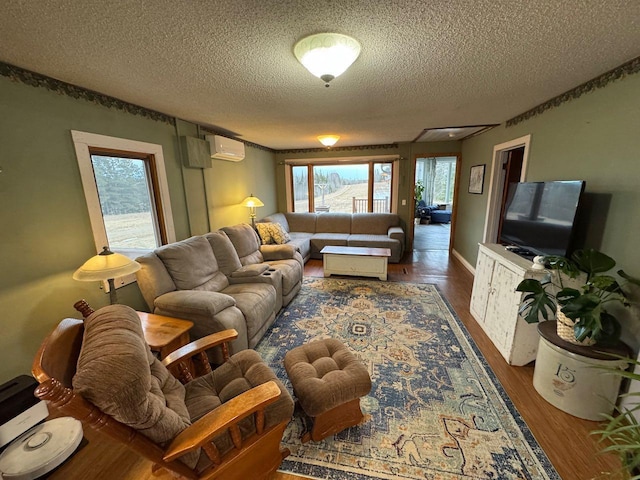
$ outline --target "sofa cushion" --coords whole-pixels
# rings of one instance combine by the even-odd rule
[[[314,234],[305,232],[290,232],[291,239],[289,244],[294,245],[298,250],[304,259],[308,259],[311,250],[310,241]]]
[[[178,289],[183,290],[194,290],[219,291],[228,286],[228,281],[225,275],[219,271],[217,261],[210,244],[204,237],[198,236],[174,243],[166,245],[155,250],[156,255],[161,259]]]
[[[266,217],[265,217],[257,222],[256,225],[263,222],[268,223],[278,223],[283,226],[284,229],[288,232],[292,231],[288,223],[287,218],[284,213],[275,213]]]
[[[315,213],[301,212],[291,212],[285,214],[288,224],[289,228],[288,229],[289,232],[303,232],[316,233],[316,220],[317,216]]]
[[[210,244],[217,262],[220,270],[224,275],[228,276],[242,267],[241,262],[235,249],[232,242],[224,231],[219,230],[219,231],[207,233],[204,236]]]
[[[227,235],[231,241],[237,253],[242,265],[258,263],[263,263],[263,257],[260,251],[260,241],[258,236],[251,226],[246,224],[238,224],[233,226],[223,227],[222,229]]]
[[[351,228],[352,214],[344,213],[331,213],[327,212],[318,215],[316,222],[316,233],[351,233]]]
[[[400,226],[399,218],[397,214],[387,213],[354,213],[352,216],[352,224],[351,233],[356,234],[366,234],[387,235],[389,227]]]
[[[357,235],[350,235],[348,239],[348,246],[359,247],[383,248],[398,249],[400,246],[398,241],[385,235],[376,235],[361,234]]]
[[[311,249],[312,253],[319,253],[323,247],[328,245],[337,246],[348,246],[349,233],[315,233],[311,239]]]
[[[235,299],[237,308],[240,309],[245,318],[246,322],[248,343],[250,348],[254,347],[275,318],[275,309],[278,303],[276,290],[272,285],[264,283],[240,283],[231,285],[225,289],[224,293],[230,295]]]
[[[282,274],[282,291],[283,295],[287,295],[300,284],[303,277],[303,268],[297,260],[293,259],[270,261],[269,264],[272,268],[278,271]]]
[[[139,317],[132,308],[122,305],[111,305],[97,310],[84,321],[84,338],[77,365],[77,370],[72,382],[75,390],[107,414],[136,430],[156,443],[165,445],[190,424],[190,416],[185,403],[185,389],[153,355],[145,341]],[[191,467],[195,466],[200,452],[194,452],[180,458]]]

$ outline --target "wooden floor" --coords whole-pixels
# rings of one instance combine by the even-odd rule
[[[389,281],[428,283],[436,283],[469,331],[523,418],[561,476],[565,480],[586,480],[594,478],[605,472],[617,471],[619,463],[615,456],[598,454],[599,448],[596,438],[589,433],[599,424],[570,416],[550,405],[537,394],[532,385],[533,366],[512,367],[507,364],[469,312],[469,306],[473,277],[460,263],[449,257],[447,250],[411,252],[403,262],[389,265]],[[90,478],[94,480],[146,480],[159,479],[167,480],[174,478],[168,474],[152,476],[150,463],[109,440],[88,431],[84,433],[90,442],[51,477],[52,480],[78,480]],[[321,261],[312,260],[306,265],[305,276],[323,276]],[[298,480],[302,477],[280,473],[275,473],[271,480]]]

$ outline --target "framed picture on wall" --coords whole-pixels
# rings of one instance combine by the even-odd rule
[[[485,164],[481,165],[476,165],[471,167],[470,174],[470,178],[469,182],[468,193],[477,194],[483,194],[483,188],[485,169]]]

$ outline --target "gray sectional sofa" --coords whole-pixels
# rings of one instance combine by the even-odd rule
[[[322,259],[320,252],[324,246],[352,246],[376,248],[388,248],[392,251],[388,262],[398,263],[404,254],[405,236],[399,215],[390,213],[325,213],[276,213],[263,218],[259,222],[279,223],[289,235],[290,239],[286,244],[295,246],[301,254],[305,262],[310,258]]]

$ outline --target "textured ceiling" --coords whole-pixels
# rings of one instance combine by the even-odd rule
[[[167,114],[215,128],[248,141],[276,149],[321,147],[315,136],[329,132],[342,135],[337,146],[372,145],[414,140],[426,129],[500,123],[640,55],[640,0],[433,0],[429,1],[371,0],[137,0],[3,0],[0,21],[0,60]],[[355,37],[363,46],[359,59],[327,88],[300,65],[293,55],[293,44],[306,35],[332,30]]]

